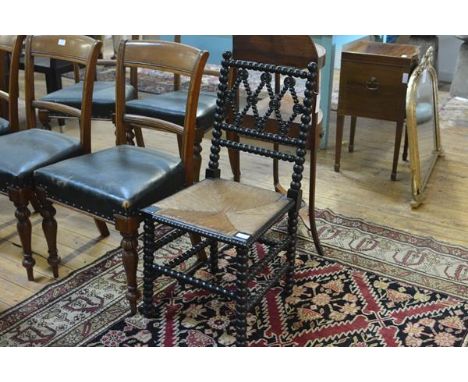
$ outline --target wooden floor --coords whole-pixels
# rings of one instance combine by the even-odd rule
[[[390,175],[394,136],[394,124],[381,121],[358,119],[354,153],[347,153],[347,141],[343,142],[341,173],[333,172],[335,125],[335,113],[332,114],[329,148],[319,152],[316,207],[330,209],[343,215],[365,219],[369,221],[468,247],[468,130],[455,127],[442,127],[442,143],[447,155],[438,162],[429,184],[426,203],[415,211],[410,208],[410,180],[408,164],[400,161],[398,181],[390,181]],[[33,249],[36,261],[35,271],[36,282],[28,282],[25,271],[21,264],[22,253],[15,227],[14,209],[7,197],[0,195],[0,312],[30,296],[52,281],[51,272],[46,262],[47,250],[41,227],[39,216],[33,214]],[[62,262],[60,273],[61,277],[93,261],[119,245],[120,237],[113,229],[109,238],[100,239],[92,219],[67,209],[58,207],[57,217],[59,229],[58,246]],[[271,164],[269,160],[244,153],[241,158],[243,182],[271,188]],[[93,122],[93,150],[112,146],[114,142],[114,131],[110,122]],[[149,132],[145,137],[149,147],[158,147],[177,154],[176,138],[168,134]],[[222,177],[231,178],[226,152],[222,151]],[[205,138],[203,146],[203,167],[206,167],[210,141]],[[75,123],[69,122],[64,133],[77,136],[78,130]],[[308,175],[304,181],[304,187],[307,192]],[[284,177],[284,184],[289,185],[288,177]],[[346,127],[345,136],[350,131]]]

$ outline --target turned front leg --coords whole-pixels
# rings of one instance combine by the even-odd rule
[[[35,261],[32,255],[31,241],[32,229],[31,223],[29,218],[31,214],[28,208],[29,198],[30,200],[31,190],[23,188],[21,189],[11,188],[9,191],[9,197],[16,207],[15,216],[17,220],[17,230],[23,249],[23,258],[22,265],[26,268],[28,280],[34,282],[33,269]]]
[[[132,316],[137,313],[137,302],[140,296],[137,284],[138,249],[138,234],[139,220],[135,217],[130,217],[116,216],[115,224],[116,228],[120,233],[122,237],[121,243],[121,247],[123,251],[122,258],[124,268],[126,273],[127,283],[127,292],[126,296],[129,302]]]

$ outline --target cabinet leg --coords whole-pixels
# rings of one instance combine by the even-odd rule
[[[335,172],[339,172],[340,170],[341,151],[343,132],[344,120],[345,116],[343,115],[338,115],[337,117],[336,134],[335,156],[335,161],[334,168]]]
[[[405,128],[405,133],[404,146],[403,150],[402,159],[403,161],[407,161],[408,159],[408,137],[407,128]]]
[[[397,122],[396,126],[395,143],[393,161],[392,171],[391,178],[392,181],[395,181],[397,177],[397,171],[401,141],[403,129],[403,122]]]
[[[356,126],[357,118],[358,117],[352,116],[351,117],[350,132],[350,136],[348,150],[351,154],[354,150],[354,142]]]

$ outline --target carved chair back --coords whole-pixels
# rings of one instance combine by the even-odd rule
[[[206,177],[220,177],[219,154],[221,147],[268,157],[275,159],[294,163],[291,183],[287,195],[300,202],[301,198],[300,191],[306,151],[306,145],[309,134],[316,126],[312,116],[316,106],[318,67],[317,62],[312,61],[307,66],[306,70],[284,66],[234,59],[229,51],[223,55],[222,67],[220,73],[217,105],[209,166]],[[271,150],[265,148],[243,143],[233,140],[226,134],[227,138],[222,138],[222,131],[278,144],[295,147],[295,153],[287,153],[275,148]],[[269,100],[268,110],[262,115],[258,112],[257,105],[262,89],[267,89]],[[293,104],[287,119],[283,119],[282,99],[289,93],[293,100]],[[261,72],[260,83],[254,90],[249,84],[249,71]],[[304,97],[300,99],[295,88],[297,79],[306,79]],[[292,137],[289,132],[293,122],[298,116],[301,122],[297,137]],[[285,76],[278,94],[273,91],[272,80],[277,76]],[[237,95],[242,85],[247,95],[245,105],[240,107]],[[276,125],[275,131],[266,131],[266,122],[273,114]],[[253,114],[255,122],[252,127],[246,127],[245,118],[250,109]],[[230,73],[235,72],[229,81]]]
[[[26,41],[25,64],[25,74],[26,86],[25,90],[26,112],[28,128],[34,128],[36,125],[36,120],[35,109],[42,109],[59,113],[80,119],[80,141],[84,152],[91,152],[91,124],[92,100],[97,59],[101,48],[102,43],[88,36],[64,35],[57,36],[28,36]],[[34,57],[47,57],[53,59],[66,61],[84,67],[85,71],[83,86],[81,109],[61,104],[51,102],[36,100],[35,97],[34,74]]]
[[[126,144],[132,127],[143,127],[175,133],[180,141],[179,153],[184,164],[186,185],[193,184],[193,156],[198,102],[203,72],[209,53],[187,45],[172,42],[143,40],[145,41],[122,41],[119,48],[118,59],[116,73],[117,79],[116,112],[117,144]],[[140,68],[138,67],[173,73],[177,75],[182,75],[190,77],[184,122],[183,126],[160,119],[126,113],[124,92],[126,68]]]
[[[19,130],[18,106],[19,90],[18,78],[19,70],[19,61],[25,36],[19,35],[2,35],[0,38],[0,80],[3,82],[8,77],[8,83],[0,89],[0,100],[4,101],[8,103],[8,119],[10,123],[10,131],[14,132]],[[5,69],[9,67],[8,76]]]

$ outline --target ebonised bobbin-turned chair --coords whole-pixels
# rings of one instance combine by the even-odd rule
[[[33,176],[33,171],[41,167],[69,158],[77,156],[90,151],[91,98],[94,81],[94,71],[100,44],[93,39],[83,36],[29,36],[26,41],[26,86],[25,99],[27,123],[28,129],[0,137],[0,192],[8,194],[16,209],[17,227],[24,253],[23,265],[26,269],[29,281],[34,279],[33,272],[34,261],[31,248],[31,223],[29,219],[30,213],[28,206],[29,202],[36,200],[36,191]],[[81,110],[70,107],[49,102],[36,101],[34,95],[34,60],[35,56],[61,59],[84,65],[86,73]],[[59,133],[36,128],[35,108],[57,111],[80,119],[80,139],[75,139]],[[44,210],[40,205],[40,211],[45,220],[43,228],[49,247],[55,247],[54,237],[50,234],[54,229],[53,223],[50,219],[50,214],[55,214],[54,210]],[[57,267],[60,260],[56,251],[52,250],[49,254],[48,261],[52,268],[54,277],[58,277]],[[97,222],[101,234],[108,235],[107,227],[101,222]]]
[[[184,284],[190,284],[235,300],[236,304],[235,324],[238,346],[245,346],[247,342],[247,314],[261,299],[265,293],[285,275],[285,294],[289,295],[293,288],[298,214],[302,199],[301,182],[309,133],[315,134],[312,114],[316,107],[317,84],[317,62],[310,62],[306,70],[232,59],[231,52],[226,52],[223,56],[209,167],[206,171],[206,179],[143,210],[145,216],[144,283],[143,313],[149,318],[155,315],[153,300],[153,280],[162,275],[173,277]],[[292,163],[293,170],[291,183],[286,195],[272,191],[220,178],[219,154],[222,147],[273,158]],[[174,268],[194,255],[202,248],[210,246],[209,264],[212,273],[218,273],[218,242],[234,247],[237,253],[233,258],[236,276],[235,289],[197,278],[188,273],[178,272]],[[154,264],[154,252],[185,233],[199,234],[204,239],[189,250],[163,265]],[[257,115],[255,126],[247,128],[244,124],[247,111],[256,107],[262,87],[271,87],[272,80],[277,73],[286,76],[279,94],[269,93],[270,103],[265,115]],[[225,131],[293,147],[290,152],[267,149],[234,141],[222,137]],[[265,131],[266,121],[271,113],[282,114],[282,99],[288,93],[293,96],[292,117],[285,120],[278,118],[276,131]],[[286,213],[288,217],[288,233],[284,240],[273,240],[265,235],[272,226],[283,218]],[[256,293],[250,293],[248,286],[256,275],[269,267],[274,270],[269,280],[258,288]],[[266,256],[249,266],[248,261],[256,243],[262,243],[270,247]],[[155,242],[155,222],[176,228]],[[261,82],[257,89],[251,89],[249,83],[249,70],[261,72]],[[304,97],[300,102],[296,95],[295,86],[297,78],[306,79]],[[243,86],[248,94],[246,106],[239,108],[236,96],[239,86]],[[291,123],[298,116],[301,121],[298,137],[291,137],[288,133]],[[229,70],[235,71],[235,77],[228,83]]]
[[[35,172],[34,177],[40,200],[49,214],[44,214],[44,224],[57,226],[52,211],[52,202],[70,207],[113,224],[122,236],[121,246],[123,251],[122,257],[127,279],[127,294],[132,314],[136,313],[139,294],[137,284],[138,244],[138,230],[141,219],[139,209],[172,194],[193,182],[193,157],[196,114],[202,74],[209,53],[188,46],[165,41],[122,41],[118,54],[117,73],[117,99],[116,110],[117,146],[45,167]],[[191,78],[184,114],[184,126],[130,112],[126,106],[125,87],[125,69],[142,67],[185,75]],[[160,151],[126,144],[131,129],[136,126],[155,129],[175,133],[181,140],[180,158]],[[55,240],[49,243],[49,251],[56,252]],[[49,235],[56,237],[57,229]]]
[[[310,36],[300,35],[283,36],[279,35],[238,35],[233,37],[233,59],[263,62],[267,62],[277,65],[283,65],[298,68],[306,68],[311,61],[316,61],[319,69],[325,64],[325,49],[321,46],[314,43]],[[301,210],[300,216],[312,235],[317,253],[323,256],[323,250],[320,244],[315,221],[315,193],[317,152],[319,148],[322,117],[322,113],[317,107],[317,112],[312,113],[312,117],[317,127],[314,134],[310,134],[306,148],[310,149],[309,192],[308,199],[304,198],[308,205],[307,212],[305,206]],[[249,110],[245,116],[245,127],[253,127],[257,121],[256,113],[265,114],[269,107],[269,96],[257,101],[256,107]],[[228,149],[229,158],[235,181],[240,181],[241,174],[240,167],[240,153],[236,150]],[[273,183],[276,191],[286,195],[286,188],[280,183],[279,164],[278,160],[273,157]],[[282,98],[283,112],[283,118],[287,119],[292,116],[292,108],[294,100],[291,95],[287,94]],[[277,72],[271,87],[263,90],[272,93],[279,94],[281,90],[281,76]],[[276,114],[272,113],[266,118],[265,131],[274,131],[277,125]],[[291,137],[297,137],[300,129],[300,122],[298,118],[292,121],[291,126],[288,132]],[[239,141],[239,136],[234,132],[227,132],[232,140]],[[275,150],[279,150],[279,142],[272,142]],[[318,71],[317,76],[321,75]]]
[[[18,104],[19,92],[18,78],[19,68],[19,59],[22,49],[23,43],[25,36],[1,35],[0,38],[0,82],[7,82],[0,90],[0,102],[5,102],[7,105],[6,109],[7,119],[0,117],[0,135],[4,135],[13,132],[17,132],[19,129]],[[7,76],[7,68],[9,68]]]

